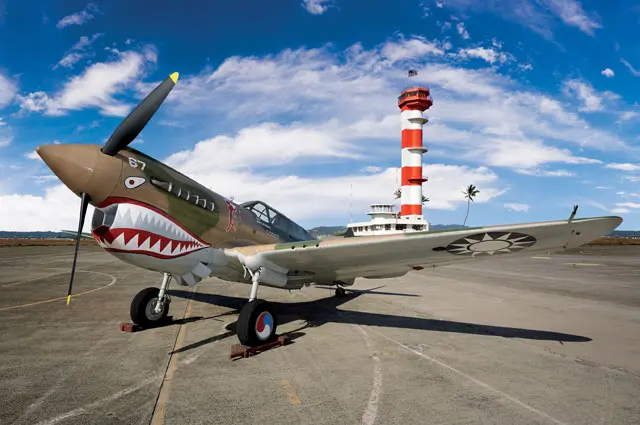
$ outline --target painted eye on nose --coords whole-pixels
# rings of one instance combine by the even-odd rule
[[[124,181],[125,187],[129,189],[133,189],[138,187],[145,183],[146,179],[142,177],[139,177],[133,176],[131,177],[126,177]]]

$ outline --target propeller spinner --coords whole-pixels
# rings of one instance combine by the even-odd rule
[[[115,130],[105,144],[100,150],[104,155],[114,156],[121,150],[129,145],[140,133],[166,98],[177,82],[179,74],[176,72],[170,75],[140,102],[136,107],[120,124]],[[90,196],[84,192],[80,192],[81,204],[77,235],[76,239],[74,255],[66,303],[70,304],[72,289],[76,266],[78,250],[85,218],[88,205],[91,200]],[[37,152],[42,154],[46,151],[42,150]]]

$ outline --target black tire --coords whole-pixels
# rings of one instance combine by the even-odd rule
[[[346,294],[346,292],[344,288],[342,287],[337,287],[335,291],[335,296],[338,297],[344,297]]]
[[[160,325],[166,320],[169,310],[169,303],[166,301],[163,310],[159,315],[152,312],[159,294],[159,288],[145,288],[136,295],[131,302],[130,311],[130,315],[133,322],[144,328],[148,328]]]
[[[246,304],[242,309],[239,316],[237,324],[237,334],[241,344],[245,346],[254,347],[272,341],[276,338],[277,319],[276,315],[272,313],[269,303],[260,299],[255,299]],[[266,335],[261,335],[258,331],[258,319],[262,319],[262,324],[263,332],[268,329],[265,325],[267,325],[271,322],[270,332]]]

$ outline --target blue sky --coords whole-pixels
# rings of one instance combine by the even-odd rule
[[[180,72],[178,85],[133,146],[168,163],[216,191],[240,201],[263,199],[305,226],[346,224],[351,206],[354,221],[365,220],[369,202],[392,202],[400,163],[400,117],[395,98],[409,85],[429,86],[434,100],[424,132],[424,175],[430,179],[422,188],[429,200],[423,214],[431,223],[461,223],[466,207],[461,191],[471,183],[481,190],[469,217],[470,226],[564,219],[578,203],[580,216],[621,215],[625,220],[620,229],[640,229],[640,49],[635,36],[640,25],[640,3],[620,1],[614,7],[604,2],[568,0],[448,0],[420,1],[296,0],[273,2],[191,2],[189,6],[177,6],[175,2],[75,1],[56,2],[0,0],[0,39],[11,41],[0,43],[0,227],[4,230],[44,230],[76,227],[78,201],[33,153],[37,145],[54,143],[102,143],[134,105],[171,72]],[[418,76],[408,79],[406,70],[418,69]]]

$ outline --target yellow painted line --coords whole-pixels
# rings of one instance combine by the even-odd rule
[[[583,266],[599,266],[602,264],[592,263],[565,263],[566,265]]]
[[[280,384],[288,398],[289,402],[293,405],[297,405],[301,404],[301,402],[288,380],[282,380],[281,379]]]
[[[12,306],[8,307],[0,308],[0,311],[4,311],[13,309],[22,308],[63,300],[67,300],[67,296],[41,301],[25,304]],[[112,278],[112,281],[108,284],[102,287],[97,288],[87,291],[71,295],[72,297],[76,297],[92,293],[106,288],[113,285],[117,281],[116,277],[105,273],[90,271],[86,271],[84,272],[104,275]]]
[[[179,355],[176,351],[182,347],[186,333],[186,327],[184,322],[180,327],[172,352],[174,353],[171,356],[160,391],[156,405],[150,425],[164,425],[166,406],[169,397],[172,381],[177,368]],[[190,318],[192,305],[191,301],[196,290],[194,288],[188,301],[186,311],[184,315],[184,319]]]

